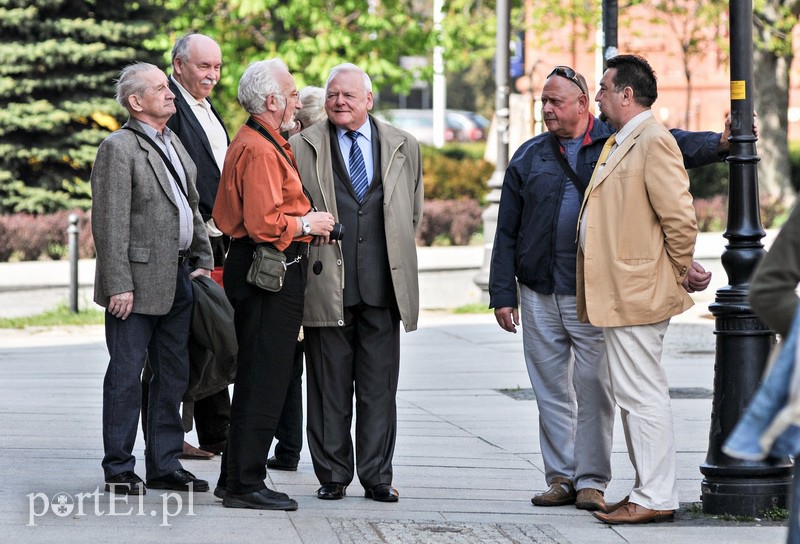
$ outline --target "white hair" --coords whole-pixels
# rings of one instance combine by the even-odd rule
[[[141,96],[146,92],[149,83],[139,77],[142,73],[160,69],[156,66],[152,64],[143,62],[135,62],[125,67],[121,70],[119,78],[116,81],[115,88],[116,92],[115,99],[124,109],[129,110],[129,98],[134,95]]]
[[[339,73],[350,72],[356,72],[361,74],[364,88],[367,92],[372,92],[372,84],[370,79],[366,72],[354,64],[350,63],[342,63],[332,68],[327,79],[325,88],[326,92],[331,82]]]
[[[249,114],[256,115],[266,112],[266,98],[271,95],[277,96],[285,105],[285,98],[275,75],[278,70],[288,70],[286,64],[277,58],[253,62],[249,65],[240,79],[238,90],[238,99],[240,104]]]
[[[299,91],[299,97],[303,107],[295,113],[296,120],[301,123],[302,128],[306,128],[326,118],[327,114],[324,108],[325,98],[325,91],[322,87],[308,86]]]

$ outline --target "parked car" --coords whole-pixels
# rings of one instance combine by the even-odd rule
[[[446,110],[448,125],[451,123],[458,126],[458,132],[459,140],[464,141],[484,141],[487,136],[490,124],[490,121],[481,115],[474,112],[463,110]]]
[[[374,113],[376,118],[389,124],[406,131],[412,134],[420,144],[433,145],[434,141],[433,132],[433,119],[432,110],[420,109],[390,109]],[[459,139],[457,132],[461,129],[462,125],[456,122],[446,119],[445,136],[445,142],[458,141]]]

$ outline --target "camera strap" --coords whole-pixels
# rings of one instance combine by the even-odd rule
[[[279,152],[294,170],[297,172],[296,165],[291,161],[283,148],[266,129],[251,116],[246,120],[245,125],[259,133],[263,137],[269,141]],[[303,184],[301,179],[301,186],[304,194],[310,202],[313,211],[318,211],[314,205],[312,197]]]

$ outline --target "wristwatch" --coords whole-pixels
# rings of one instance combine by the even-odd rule
[[[311,233],[311,228],[312,230],[311,224],[307,221],[305,217],[300,217],[302,224],[302,233],[305,237],[305,235],[310,235]]]

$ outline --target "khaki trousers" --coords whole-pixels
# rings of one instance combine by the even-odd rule
[[[670,320],[654,324],[604,328],[610,378],[615,402],[619,406],[629,455],[636,473],[636,479],[628,501],[647,508],[661,510],[675,510],[679,507],[676,480],[676,457],[672,415],[667,378],[661,363],[663,339]]]

